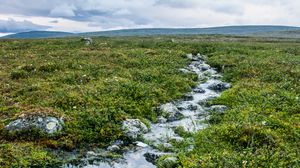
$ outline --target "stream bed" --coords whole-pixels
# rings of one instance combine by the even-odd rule
[[[223,113],[228,107],[221,105],[216,105],[208,107],[203,104],[208,101],[220,96],[221,92],[231,87],[230,84],[221,81],[221,75],[213,68],[206,64],[205,60],[205,56],[198,54],[197,55],[187,54],[187,58],[191,59],[189,66],[184,69],[180,69],[178,73],[194,73],[198,75],[199,83],[191,92],[186,94],[182,99],[177,100],[164,104],[159,107],[160,110],[167,114],[167,117],[160,116],[157,123],[151,123],[149,131],[142,136],[144,140],[138,141],[129,145],[127,144],[125,148],[121,153],[121,157],[114,158],[112,157],[108,157],[108,151],[120,151],[119,146],[125,146],[122,141],[117,142],[106,150],[102,149],[87,152],[86,156],[81,159],[81,163],[77,165],[71,164],[64,165],[63,167],[68,168],[82,167],[89,168],[153,168],[158,167],[153,163],[161,156],[166,155],[170,156],[166,160],[171,163],[176,161],[176,153],[159,151],[159,146],[163,146],[165,148],[172,148],[170,141],[174,141],[179,142],[185,140],[176,133],[175,129],[179,127],[188,132],[195,132],[208,126],[206,121],[209,119],[209,113],[212,111]],[[190,145],[190,150],[192,150],[194,146]]]

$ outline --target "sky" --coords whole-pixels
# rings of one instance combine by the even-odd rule
[[[75,32],[84,32],[134,28],[194,28],[236,25],[279,25],[300,26],[300,0],[1,0],[0,11],[0,36],[5,34],[36,30],[60,31]]]

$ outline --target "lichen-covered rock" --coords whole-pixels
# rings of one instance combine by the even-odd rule
[[[108,147],[107,150],[112,152],[120,150],[120,147],[117,145],[112,145]]]
[[[164,104],[159,107],[159,109],[163,114],[163,115],[169,122],[178,120],[184,117],[184,115],[180,113],[180,112],[176,106],[172,103],[166,103],[168,104]]]
[[[213,112],[223,113],[229,108],[227,106],[223,105],[214,105],[210,107],[209,110]]]
[[[82,38],[82,41],[84,41],[86,45],[90,45],[94,42],[93,41],[91,38],[87,37],[88,38]]]
[[[232,86],[228,83],[219,81],[217,81],[213,83],[209,86],[208,87],[209,89],[217,91],[222,91],[230,88]]]
[[[160,168],[172,168],[177,167],[176,164],[177,166],[177,161],[178,161],[177,157],[173,156],[169,156],[167,157],[162,159],[158,161],[157,167],[158,166]]]
[[[57,133],[62,130],[63,126],[63,121],[62,119],[58,119],[54,117],[48,117],[50,116],[45,117],[41,116],[25,116],[27,117],[20,118],[9,123],[9,124],[4,128],[10,132],[16,132],[29,131],[33,129],[36,129],[44,133],[48,134],[52,134]]]
[[[122,129],[125,136],[132,140],[136,139],[143,134],[149,131],[146,125],[138,119],[128,119],[124,121],[123,121],[122,125]]]

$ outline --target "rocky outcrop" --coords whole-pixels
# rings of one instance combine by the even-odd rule
[[[164,104],[159,107],[159,109],[162,113],[162,115],[166,118],[168,122],[175,121],[181,119],[183,116],[183,114],[181,114],[177,107],[172,103],[166,103],[168,104]]]
[[[5,128],[7,131],[12,132],[16,132],[29,131],[34,129],[50,135],[53,134],[57,133],[62,130],[63,126],[63,121],[64,120],[53,117],[47,116],[46,117],[42,116],[25,116],[27,117],[20,118],[9,123]]]
[[[123,121],[122,125],[122,129],[125,136],[130,139],[132,140],[136,139],[143,134],[149,131],[146,125],[138,119],[128,119],[124,121]]]

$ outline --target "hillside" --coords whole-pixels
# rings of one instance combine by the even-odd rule
[[[12,39],[10,38],[17,39],[25,39],[42,38],[52,38],[61,37],[65,37],[73,35],[73,33],[65,32],[49,31],[31,31],[29,32],[25,32],[13,34],[7,36],[1,37],[4,38]]]
[[[198,28],[159,28],[137,29],[131,29],[115,30],[109,31],[89,32],[81,33],[75,34],[77,33],[55,32],[39,31],[20,33],[15,34],[3,37],[4,38],[53,38],[57,37],[78,36],[106,36],[110,37],[115,36],[142,36],[165,35],[206,35],[211,34],[226,35],[249,36],[256,36],[256,34],[263,34],[269,37],[277,37],[277,35],[281,37],[280,33],[275,32],[294,31],[300,30],[300,27],[280,26],[226,26],[224,27]]]

